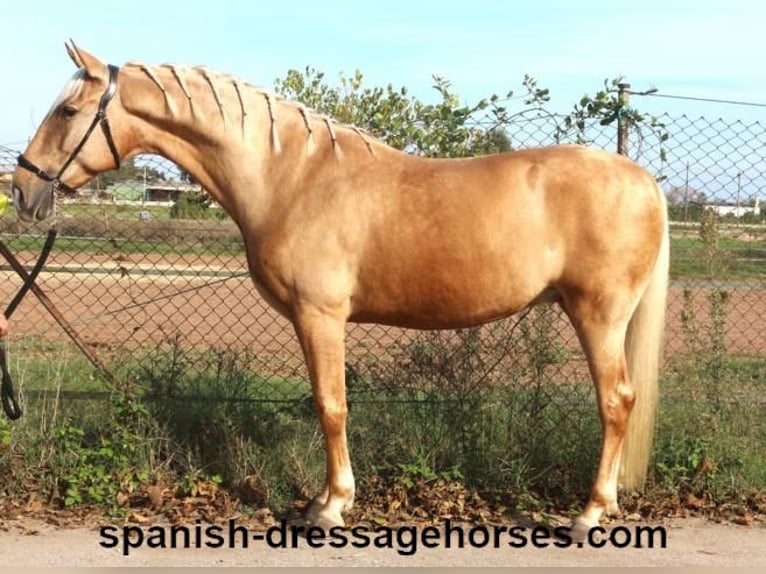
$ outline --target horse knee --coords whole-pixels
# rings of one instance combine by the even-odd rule
[[[344,432],[348,409],[345,403],[334,403],[317,403],[316,411],[321,425],[325,431],[330,434],[335,434]]]

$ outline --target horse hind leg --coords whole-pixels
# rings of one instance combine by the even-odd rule
[[[586,355],[596,392],[599,412],[603,432],[600,459],[589,499],[582,514],[575,520],[575,530],[584,530],[597,525],[602,515],[619,515],[617,496],[620,462],[628,421],[636,396],[634,388],[630,380],[625,352],[625,340],[630,314],[627,305],[605,305],[605,298],[592,298],[599,303],[584,302],[576,305],[564,303],[564,307],[571,319]]]

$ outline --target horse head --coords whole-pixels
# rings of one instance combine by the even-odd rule
[[[120,113],[112,105],[107,118],[107,107],[116,93],[118,68],[106,65],[95,57],[71,43],[66,49],[78,69],[54,102],[24,153],[19,156],[18,165],[13,178],[13,198],[20,218],[26,221],[44,220],[53,213],[57,193],[78,188],[98,173],[120,166],[119,148],[113,136],[110,121],[119,122]],[[100,136],[90,137],[95,131],[100,131]]]

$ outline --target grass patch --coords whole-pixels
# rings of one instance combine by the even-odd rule
[[[693,491],[710,493],[716,500],[723,500],[732,492],[763,492],[766,488],[766,414],[766,402],[763,391],[766,380],[766,358],[730,358],[722,364],[713,365],[696,355],[683,355],[674,358],[669,364],[663,382],[654,459],[656,485],[673,492]]]
[[[170,220],[170,207],[164,206],[156,206],[149,203],[140,206],[132,205],[117,205],[105,203],[98,204],[76,203],[67,203],[61,202],[57,204],[58,217],[84,217],[108,219],[111,218],[117,219],[130,220],[138,222],[143,214],[149,214],[150,219],[155,220]]]
[[[286,508],[294,499],[307,499],[319,489],[324,475],[323,442],[306,380],[260,376],[263,357],[223,350],[193,353],[172,345],[148,351],[121,366],[126,383],[118,388],[102,387],[108,394],[100,400],[68,400],[62,389],[92,388],[80,362],[41,347],[34,360],[48,365],[29,366],[26,372],[53,385],[51,392],[27,398],[23,420],[12,423],[0,418],[0,471],[7,497],[27,497],[30,486],[55,504],[99,503],[119,514],[119,496],[154,483],[182,484],[197,476],[212,477],[253,507]],[[522,508],[564,511],[580,507],[591,487],[602,436],[591,383],[573,365],[573,355],[550,332],[555,316],[541,307],[515,330],[508,323],[454,332],[428,332],[407,343],[392,345],[387,361],[380,357],[347,365],[349,385],[349,443],[360,490],[381,476],[388,485],[449,478]],[[766,404],[762,393],[766,379],[766,358],[729,355],[723,335],[728,298],[719,291],[710,293],[710,311],[704,325],[694,314],[690,302],[684,310],[685,353],[673,357],[664,371],[653,463],[650,472],[650,491],[670,498],[691,493],[720,505],[750,492],[766,492]],[[35,388],[29,379],[24,389]]]
[[[40,496],[64,505],[82,502],[104,503],[111,513],[119,512],[116,495],[162,480],[166,484],[188,480],[189,476],[219,477],[223,485],[255,507],[287,508],[293,500],[310,498],[320,486],[324,475],[323,443],[306,382],[261,378],[243,367],[243,359],[220,352],[224,370],[196,369],[190,360],[179,377],[176,357],[166,356],[165,369],[138,376],[129,389],[113,389],[101,400],[70,399],[53,391],[26,401],[26,416],[19,422],[0,421],[0,474],[16,478],[4,482],[8,495],[28,496],[18,488],[20,476],[40,492]],[[360,489],[380,475],[394,481],[450,477],[473,489],[540,510],[561,511],[579,507],[587,496],[598,457],[601,432],[591,386],[586,384],[519,388],[512,385],[484,390],[471,400],[453,390],[436,389],[388,391],[372,400],[364,393],[350,394],[349,443]],[[754,400],[766,377],[765,359],[741,358],[726,364],[721,375],[733,383],[725,396],[712,397],[695,385],[697,374],[689,371],[690,358],[680,357],[670,365],[665,375],[649,488],[672,497],[684,492],[707,493],[722,504],[733,493],[765,491],[766,428],[763,401]],[[83,379],[67,381],[62,368],[57,370],[58,389],[72,387]]]
[[[673,278],[685,277],[726,278],[763,278],[766,274],[766,243],[762,227],[749,227],[741,229],[724,223],[711,211],[707,211],[695,227],[685,229],[680,237],[677,230],[671,231],[671,252],[670,273]]]

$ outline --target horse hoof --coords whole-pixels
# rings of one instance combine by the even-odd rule
[[[321,506],[313,501],[305,510],[302,515],[302,519],[306,525],[310,525],[318,519],[321,508]]]
[[[573,543],[579,544],[583,543],[587,541],[588,536],[590,529],[594,526],[582,521],[576,519],[573,523],[569,533],[571,539]]]
[[[333,528],[345,528],[345,521],[340,517],[330,517],[319,514],[311,519],[306,519],[306,526],[309,528],[317,528],[324,532],[325,536],[329,536],[330,532]]]
[[[618,504],[616,502],[613,504],[609,504],[605,511],[605,516],[612,518],[622,518],[623,514]]]

